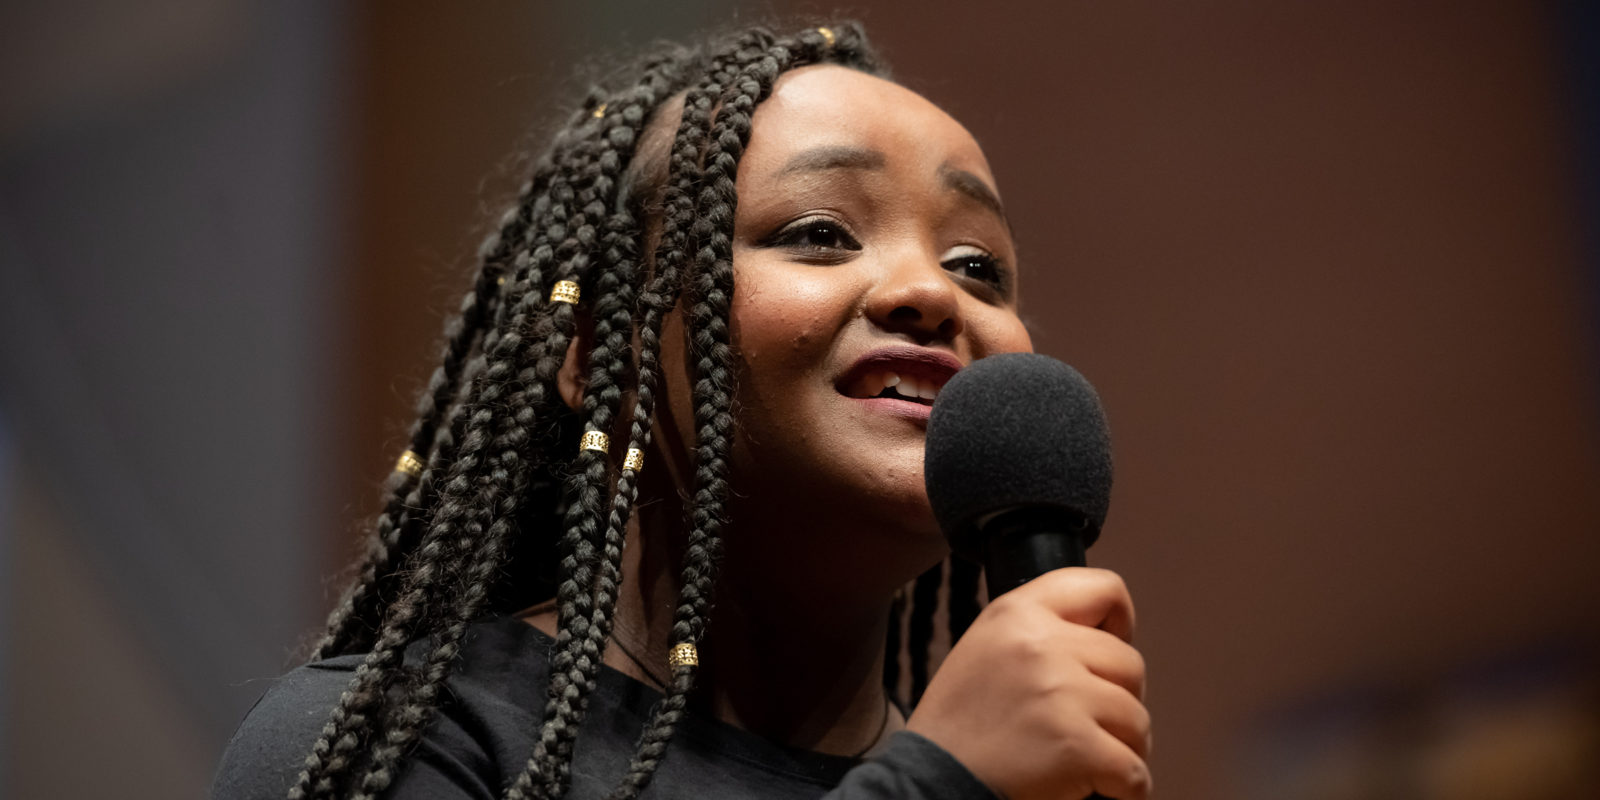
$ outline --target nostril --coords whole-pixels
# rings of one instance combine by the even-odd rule
[[[887,332],[910,337],[915,344],[927,345],[940,340],[949,342],[962,331],[963,291],[951,273],[919,251],[912,256],[892,263],[864,296],[863,314],[874,324]]]
[[[902,305],[893,309],[884,321],[885,327],[899,332],[911,334],[921,340],[951,340],[962,331],[963,326],[959,318],[953,314],[936,313],[930,314],[914,305]]]
[[[904,305],[894,308],[889,315],[890,320],[908,322],[920,322],[922,318],[922,313],[914,307]]]

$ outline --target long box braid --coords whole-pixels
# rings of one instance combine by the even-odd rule
[[[735,364],[727,324],[734,286],[731,253],[738,162],[749,140],[751,116],[784,71],[824,61],[882,73],[857,25],[837,25],[780,38],[758,28],[697,51],[669,47],[642,60],[626,89],[596,89],[563,128],[480,253],[478,275],[446,332],[440,363],[419,400],[408,444],[423,466],[391,476],[356,579],[333,612],[312,658],[352,652],[367,653],[307,758],[290,798],[377,797],[391,785],[402,760],[432,720],[470,621],[495,607],[508,582],[527,579],[531,565],[512,563],[525,551],[559,556],[549,590],[557,600],[558,630],[543,725],[524,772],[506,791],[507,798],[564,796],[570,784],[570,759],[613,623],[624,534],[639,491],[633,469],[612,470],[611,454],[576,447],[579,430],[610,432],[631,392],[628,450],[650,445],[663,318],[684,298],[689,339],[695,425],[695,483],[672,641],[698,644],[711,614],[728,490]],[[648,784],[684,712],[696,669],[680,665],[641,734],[637,751],[613,796],[632,799]],[[566,279],[579,283],[594,325],[584,396],[576,416],[562,404],[554,384],[578,324],[573,304],[548,300],[551,286]],[[635,145],[653,116],[676,94],[684,97],[663,180],[639,181]],[[650,236],[647,198],[660,198],[659,237],[651,262],[639,258]],[[526,505],[564,479],[563,513]],[[421,665],[404,663],[405,646],[425,638],[429,644]],[[901,646],[897,623],[888,646],[897,665]],[[913,629],[933,610],[912,604]],[[913,665],[927,656],[910,647]]]

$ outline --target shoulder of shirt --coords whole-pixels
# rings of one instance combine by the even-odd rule
[[[213,780],[213,798],[282,798],[287,794],[366,655],[351,653],[298,666],[274,680],[244,718],[228,745]],[[520,695],[543,686],[547,652],[542,640],[521,620],[502,618],[475,622],[464,636],[458,666],[446,683],[447,701],[439,707],[440,724],[429,727],[428,738],[447,742],[424,742],[421,746],[449,754],[466,771],[493,770],[495,729],[508,716],[528,713],[516,705]],[[421,665],[429,649],[424,639],[407,647],[405,663]]]
[[[827,800],[866,800],[870,798],[916,798],[920,800],[1000,800],[999,796],[952,755],[936,743],[910,730],[902,730],[892,735],[887,751],[851,771]]]

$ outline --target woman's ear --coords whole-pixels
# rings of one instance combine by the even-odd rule
[[[589,314],[583,311],[578,311],[574,333],[570,341],[561,367],[556,377],[557,389],[564,403],[575,412],[582,408],[583,395],[587,387],[588,370],[587,357],[590,351],[593,337],[593,321]]]

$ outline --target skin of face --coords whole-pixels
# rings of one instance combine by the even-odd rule
[[[738,168],[731,337],[738,357],[732,522],[726,545],[731,559],[744,557],[804,573],[837,575],[840,554],[866,559],[888,585],[901,583],[944,556],[945,547],[926,499],[922,468],[926,423],[847,395],[841,381],[862,356],[888,346],[952,355],[962,365],[991,354],[1032,350],[1029,336],[1017,313],[1017,255],[990,169],[976,141],[957,121],[921,96],[892,82],[842,67],[821,64],[785,74],[753,115],[751,140]],[[664,333],[665,413],[658,413],[662,444],[685,479],[692,421],[680,320]]]

